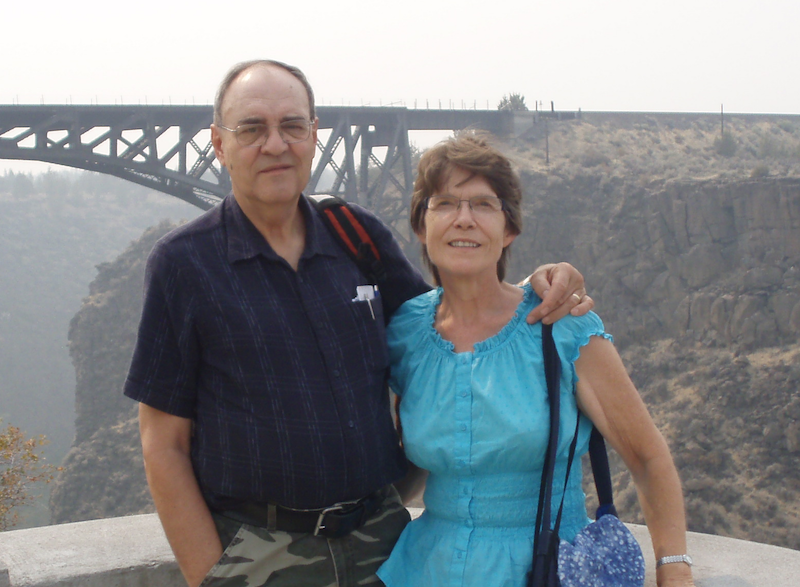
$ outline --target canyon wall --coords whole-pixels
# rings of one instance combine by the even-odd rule
[[[800,475],[797,471],[800,373],[797,337],[800,325],[800,180],[771,178],[737,181],[664,181],[644,184],[589,174],[565,180],[553,174],[523,173],[527,194],[525,230],[513,245],[512,277],[520,277],[541,262],[567,259],[586,273],[588,287],[609,332],[614,335],[627,366],[670,445],[684,481],[690,529],[800,548]],[[138,321],[144,258],[156,239],[170,227],[165,224],[150,230],[117,259],[100,266],[85,303],[70,327],[70,350],[77,372],[77,437],[54,488],[51,503],[54,523],[153,511],[142,470],[135,405],[121,395]],[[615,485],[623,518],[641,522],[631,480],[616,460]]]

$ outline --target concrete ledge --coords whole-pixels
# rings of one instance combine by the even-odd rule
[[[697,587],[796,587],[800,582],[800,551],[729,538],[689,532],[687,536],[688,549],[694,560],[693,573]],[[645,587],[656,587],[655,574],[655,562],[649,534],[645,526],[628,524],[640,545],[646,561],[646,578]]]
[[[0,587],[142,587],[149,584],[164,587],[185,587],[183,581],[156,515],[151,514],[59,525],[0,533]],[[689,550],[695,561],[695,579],[698,587],[796,587],[800,582],[800,551],[709,535],[689,533]],[[642,547],[648,565],[646,587],[655,587],[655,574],[650,539],[646,527],[631,525],[631,529]],[[410,508],[414,517],[421,513],[420,509]]]
[[[3,568],[7,568],[10,582],[5,586],[0,579],[0,587],[139,587],[150,585],[162,587],[185,586],[157,516],[150,514],[75,523],[12,531],[0,533],[0,578]]]

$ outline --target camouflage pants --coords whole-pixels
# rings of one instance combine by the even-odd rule
[[[366,586],[379,587],[383,585],[375,573],[389,555],[396,541],[409,520],[409,515],[392,487],[390,494],[363,527],[343,537],[334,539],[303,533],[273,531],[245,524],[213,514],[223,545],[228,544],[221,558],[205,578],[199,587],[347,587]]]

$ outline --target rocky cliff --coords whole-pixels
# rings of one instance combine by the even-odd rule
[[[794,341],[800,329],[800,179],[670,181],[645,187],[622,182],[583,181],[581,186],[531,174],[526,181],[534,201],[523,233],[514,244],[515,268],[531,267],[540,259],[567,259],[585,271],[605,320],[612,324],[619,345],[667,337],[689,337],[710,346],[731,345],[749,349]]]
[[[668,441],[683,482],[690,530],[734,537],[800,549],[800,471],[797,466],[800,447],[800,345],[795,343],[748,352],[734,351],[726,347],[710,349],[704,344],[684,339],[665,339],[649,345],[632,344],[623,352],[623,358],[662,432]],[[636,504],[636,495],[628,474],[618,467],[615,483],[622,513],[629,520],[643,521]]]
[[[145,481],[138,432],[136,404],[122,395],[122,388],[133,351],[142,304],[141,297],[146,257],[156,241],[175,225],[164,222],[147,231],[115,260],[98,266],[98,273],[82,306],[71,322],[69,332],[69,349],[76,372],[76,433],[73,445],[63,462],[64,472],[56,479],[51,494],[52,524],[90,519],[153,512],[153,507]]]
[[[736,164],[714,150],[712,140],[697,123],[659,123],[647,134],[635,124],[626,135],[606,120],[551,130],[550,147],[555,149],[549,167],[543,165],[541,136],[507,143],[504,147],[519,160],[527,199],[525,231],[514,244],[511,278],[519,277],[542,261],[568,260],[585,272],[590,292],[630,371],[670,445],[684,480],[690,529],[800,548],[800,476],[794,464],[800,452],[800,368],[796,366],[800,351],[800,180],[795,168],[799,151],[781,134],[781,159],[766,161],[775,172],[753,174],[749,170],[763,161],[758,152],[737,165],[748,173],[735,175]],[[78,437],[52,496],[53,520],[66,521],[142,512],[151,508],[144,485],[133,406],[120,395],[140,308],[141,266],[146,252],[166,225],[149,232],[118,259],[101,267],[86,302],[70,329],[71,350],[78,376]],[[620,508],[627,519],[640,519],[629,475],[619,471],[614,475]],[[705,162],[689,174],[672,173],[674,150],[659,150],[666,142]],[[644,157],[648,173],[630,173],[635,167],[626,148],[643,142],[651,154]],[[566,135],[584,133],[578,146],[569,151]],[[743,154],[755,142],[740,128]],[[716,165],[724,171],[712,177],[705,171]]]

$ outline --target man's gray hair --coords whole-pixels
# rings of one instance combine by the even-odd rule
[[[314,97],[313,90],[305,75],[299,68],[274,60],[251,60],[236,64],[231,68],[223,79],[219,87],[215,98],[213,115],[215,124],[222,124],[222,104],[227,91],[240,74],[253,67],[258,66],[270,66],[282,68],[291,74],[303,84],[307,94],[310,109],[309,113],[311,123],[316,118]]]

